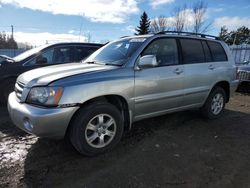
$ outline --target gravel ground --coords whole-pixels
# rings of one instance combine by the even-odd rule
[[[38,139],[37,137],[26,134],[14,126],[9,119],[6,108],[0,108],[0,187],[84,187],[88,188],[95,187],[107,188],[114,187],[171,187],[175,188],[198,187],[225,188],[235,187],[239,188],[250,187],[250,95],[238,94],[231,99],[230,104],[227,104],[225,113],[220,119],[210,121],[203,119],[197,111],[189,111],[172,114],[142,121],[135,123],[132,131],[126,134],[118,146],[112,151],[97,157],[92,158],[82,157],[71,148],[63,141],[57,141],[45,139]]]

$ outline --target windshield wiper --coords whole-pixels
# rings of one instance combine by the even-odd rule
[[[117,66],[122,66],[122,64],[118,64],[108,63],[104,63],[104,65]]]
[[[84,63],[88,64],[95,64],[97,62],[93,61],[89,61]]]
[[[102,62],[90,61],[86,61],[88,62],[83,62],[87,64],[92,64],[105,65],[118,66],[122,66],[122,64],[108,63]]]

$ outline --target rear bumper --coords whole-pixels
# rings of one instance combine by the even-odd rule
[[[16,126],[28,133],[36,135],[40,137],[47,137],[55,139],[60,139],[64,137],[68,126],[71,119],[73,115],[79,107],[59,108],[41,108],[33,106],[28,104],[22,103],[18,103],[14,92],[9,95],[8,102],[8,109],[11,119]]]
[[[237,89],[239,84],[239,80],[235,80],[231,82],[230,87],[230,95],[233,96]]]

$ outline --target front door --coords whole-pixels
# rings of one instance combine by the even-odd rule
[[[178,51],[176,39],[172,38],[160,38],[151,42],[142,53],[140,57],[147,55],[155,55],[157,62],[158,66],[149,68],[144,68],[135,71],[135,120],[156,115],[162,114],[168,111],[178,108],[181,104],[183,93],[182,89],[183,85],[183,72],[184,74],[183,66],[179,64]]]

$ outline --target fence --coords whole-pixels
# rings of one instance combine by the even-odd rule
[[[250,61],[250,45],[242,44],[244,45],[236,45],[230,46],[230,48],[236,64],[241,64],[245,62],[243,61]]]
[[[0,49],[0,55],[5,55],[10,57],[14,57],[24,52],[25,51],[27,50],[24,49]]]

